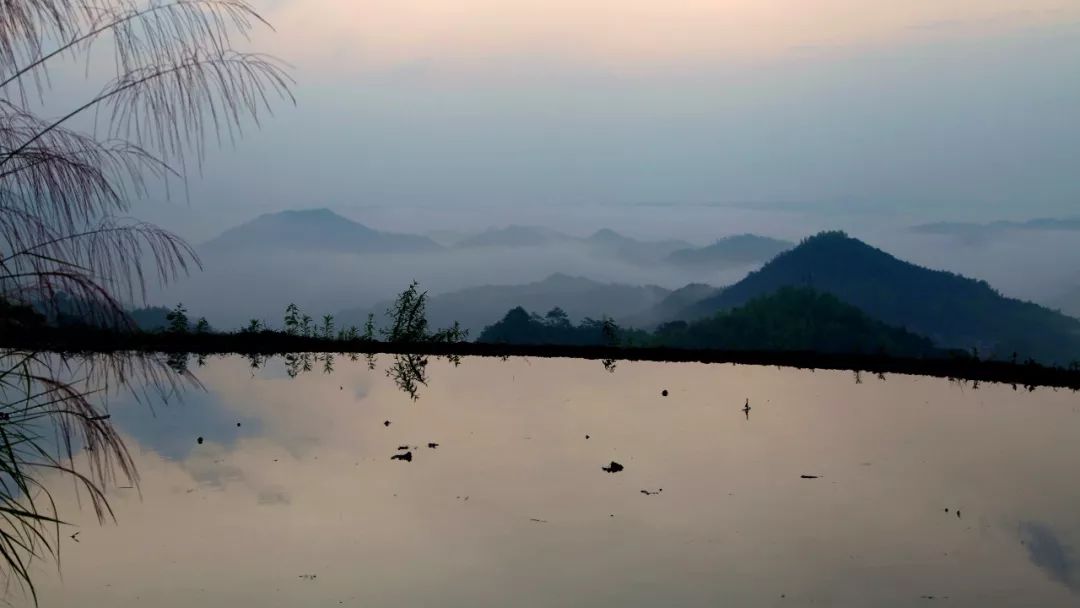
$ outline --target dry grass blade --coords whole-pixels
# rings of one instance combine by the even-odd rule
[[[86,498],[100,522],[114,517],[104,489],[117,485],[138,486],[139,477],[130,453],[107,415],[107,397],[121,386],[136,387],[135,398],[171,399],[184,384],[198,385],[190,375],[178,375],[167,367],[162,357],[143,355],[103,356],[68,358],[58,355],[7,350],[0,353],[0,531],[0,556],[9,566],[8,573],[34,594],[27,565],[34,559],[48,556],[57,558],[61,519],[46,482],[50,477],[68,477],[76,482],[78,494]]]
[[[269,26],[244,0],[0,0],[0,330],[14,311],[13,323],[25,322],[27,305],[101,325],[122,326],[131,323],[124,306],[145,298],[149,282],[169,282],[201,265],[192,248],[176,235],[152,225],[125,218],[133,201],[147,194],[147,179],[184,180],[189,153],[202,162],[206,141],[235,141],[248,121],[257,125],[275,100],[292,101],[291,80],[282,63],[269,56],[234,52],[234,38],[247,37],[254,26]],[[158,387],[155,399],[172,395],[178,376],[163,360],[134,355],[91,361],[7,350],[0,353],[0,566],[34,595],[29,564],[38,557],[56,557],[60,518],[42,478],[58,474],[74,480],[101,520],[112,515],[103,489],[119,479],[135,485],[139,478],[123,441],[94,402],[119,384]],[[29,102],[45,105],[50,87],[48,68],[55,57],[90,58],[107,44],[111,48],[112,70],[100,92],[53,116],[41,116]],[[75,124],[89,124],[85,133]]]

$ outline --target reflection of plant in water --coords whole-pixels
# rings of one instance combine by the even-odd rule
[[[242,355],[248,362],[253,374],[266,364],[267,357],[256,353],[250,353]]]
[[[375,327],[374,314],[369,312],[364,328],[363,339],[366,341],[375,341]],[[365,356],[369,370],[374,370],[376,363],[376,356],[372,353],[367,353]]]
[[[303,352],[300,353],[289,353],[285,355],[285,361],[287,374],[291,377],[295,377],[301,373],[312,371],[312,365],[313,353]]]
[[[166,365],[177,373],[183,374],[188,371],[188,361],[191,353],[169,353],[166,359]]]
[[[33,558],[57,557],[62,521],[44,477],[58,473],[72,478],[88,499],[100,523],[114,517],[104,491],[111,485],[138,485],[138,475],[128,450],[110,422],[110,414],[94,401],[103,401],[110,391],[122,386],[140,387],[135,394],[136,399],[170,399],[179,387],[177,378],[194,382],[190,374],[179,377],[169,371],[158,357],[147,355],[99,355],[75,359],[53,354],[8,350],[0,351],[0,537],[0,555],[7,564],[10,573],[26,585],[36,600],[29,566]]]
[[[604,341],[605,345],[615,347],[619,345],[619,335],[620,329],[614,320],[606,316],[602,321],[601,330],[601,334]],[[616,359],[605,359],[601,361],[604,369],[610,373],[614,373],[616,366]]]
[[[393,356],[393,364],[387,369],[386,373],[402,391],[406,392],[414,401],[418,399],[419,385],[427,386],[426,367],[429,361],[428,356],[413,354],[398,354]]]
[[[419,291],[417,282],[413,281],[407,289],[401,293],[387,312],[390,322],[389,327],[382,332],[387,341],[393,343],[457,343],[466,339],[468,332],[460,327],[456,321],[453,326],[433,333],[429,332],[426,312],[427,292]],[[393,364],[387,369],[387,375],[392,378],[397,386],[410,395],[413,400],[417,400],[419,386],[427,384],[426,368],[428,363],[428,356],[407,353],[395,355]],[[451,355],[447,357],[455,366],[460,364],[460,356]],[[369,328],[373,326],[373,319],[369,317]],[[373,365],[373,361],[369,361],[369,367]]]
[[[388,324],[384,329],[377,329],[374,316],[369,314],[362,333],[355,326],[335,332],[333,315],[325,315],[319,328],[315,328],[308,317],[293,303],[287,307],[284,320],[285,332],[291,335],[331,340],[375,342],[377,332],[390,344],[453,344],[467,339],[468,332],[457,323],[448,328],[430,331],[426,315],[427,293],[418,289],[416,281],[400,294],[391,308],[387,310]],[[400,353],[395,355],[385,374],[414,400],[418,398],[419,387],[427,384],[426,368],[430,357],[420,354]],[[291,378],[312,370],[313,363],[320,363],[324,373],[334,372],[334,355],[330,353],[291,352],[285,355],[284,360],[287,373]],[[375,370],[376,360],[375,353],[367,352],[365,356],[369,370]],[[255,356],[247,355],[253,369],[258,369],[265,361]],[[456,366],[460,364],[460,355],[446,355],[447,359]],[[358,357],[355,352],[348,356],[355,361]]]

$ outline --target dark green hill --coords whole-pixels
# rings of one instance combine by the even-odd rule
[[[805,287],[785,287],[770,295],[753,299],[743,306],[719,313],[712,317],[688,323],[679,321],[661,326],[654,335],[653,342],[658,345],[688,348],[711,348],[729,350],[801,351],[850,354],[857,353],[923,357],[945,354],[928,339],[870,318],[861,311],[831,295]]]
[[[1032,303],[1004,297],[984,282],[947,272],[927,269],[904,261],[840,232],[827,232],[806,239],[796,247],[779,255],[760,269],[716,295],[687,308],[678,318],[694,320],[737,307],[787,286],[807,286],[833,295],[887,324],[908,329],[930,338],[939,346],[967,350],[976,349],[981,356],[1032,358],[1049,363],[1068,363],[1080,358],[1080,321]]]

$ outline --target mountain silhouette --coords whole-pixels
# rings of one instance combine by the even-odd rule
[[[931,338],[938,346],[978,351],[980,356],[1032,358],[1053,363],[1068,363],[1080,358],[1080,321],[1035,304],[1002,296],[987,283],[944,271],[927,269],[904,261],[840,232],[826,232],[806,239],[796,247],[783,253],[739,282],[687,308],[676,317],[686,320],[698,319],[740,306],[788,286],[804,286],[833,295],[878,320]]]
[[[743,234],[723,238],[706,247],[681,249],[673,252],[667,256],[666,261],[671,264],[686,267],[694,267],[757,263],[769,260],[781,252],[791,248],[794,244],[790,242],[751,234]]]
[[[378,231],[343,217],[327,209],[293,210],[261,215],[250,221],[228,230],[203,245],[203,250],[213,252],[262,251],[293,251],[347,253],[395,253],[436,251],[443,248],[427,237]]]
[[[656,241],[637,240],[607,228],[601,229],[586,237],[577,237],[544,227],[521,225],[510,225],[502,228],[494,228],[472,236],[458,239],[454,247],[464,249],[486,247],[520,247],[573,246],[580,247],[584,253],[600,257],[607,257],[633,264],[649,264],[659,262],[674,251],[690,247],[690,243],[675,239]]]
[[[685,240],[669,239],[658,241],[648,241],[635,239],[606,228],[597,231],[591,235],[582,240],[589,248],[593,254],[603,255],[634,264],[648,264],[657,262],[662,260],[673,252],[691,247]]]
[[[661,301],[649,309],[621,320],[628,327],[640,328],[644,329],[653,327],[665,321],[677,318],[689,307],[698,302],[715,295],[721,291],[719,288],[703,283],[692,283],[671,292]]]

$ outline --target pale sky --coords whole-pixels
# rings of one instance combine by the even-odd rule
[[[1076,0],[910,0],[903,2],[855,0],[637,0],[577,2],[562,0],[258,0],[254,2],[278,30],[256,36],[253,46],[293,63],[298,107],[285,107],[236,148],[214,153],[202,176],[192,181],[192,209],[142,213],[177,226],[198,240],[260,212],[320,206],[361,211],[370,206],[449,208],[476,206],[523,208],[650,203],[790,203],[868,212],[901,210],[925,220],[1069,215],[1080,198],[1080,13]]]

